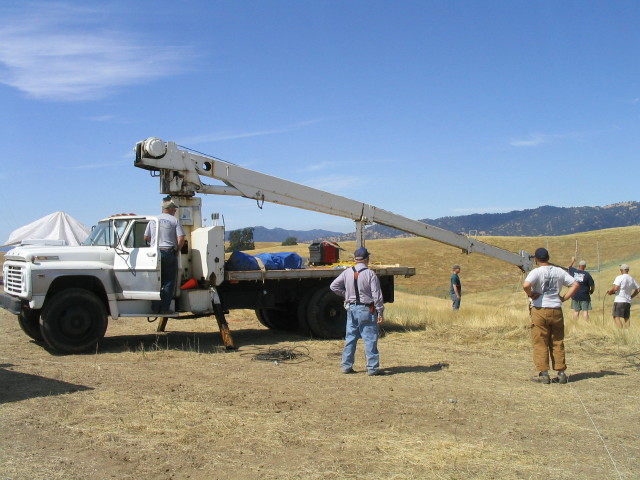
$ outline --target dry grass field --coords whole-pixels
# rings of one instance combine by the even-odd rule
[[[416,238],[372,241],[367,244],[377,262],[417,266],[419,275],[398,281],[396,303],[388,305],[384,336],[380,341],[381,360],[386,376],[369,378],[363,371],[363,354],[360,346],[354,375],[341,375],[339,364],[342,341],[310,339],[299,335],[266,330],[249,311],[234,311],[228,317],[238,351],[224,351],[213,319],[171,321],[161,335],[144,318],[112,321],[98,352],[84,355],[56,355],[24,336],[12,315],[0,311],[0,479],[377,479],[640,479],[640,306],[632,306],[632,328],[622,331],[614,329],[610,317],[611,297],[602,297],[624,260],[640,276],[638,226],[566,237],[538,238],[483,238],[512,251],[548,246],[553,262],[566,266],[578,245],[579,257],[588,260],[594,278],[598,282],[590,321],[574,320],[566,309],[569,385],[539,385],[528,381],[533,372],[525,298],[520,289],[522,278],[515,267],[476,255],[461,255],[457,250]],[[446,295],[450,264],[461,263],[464,294],[460,312],[452,313]],[[308,244],[291,247],[256,245],[271,250],[293,250],[308,256]],[[344,244],[346,258],[354,245]]]

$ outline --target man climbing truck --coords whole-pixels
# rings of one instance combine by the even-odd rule
[[[175,144],[152,137],[136,144],[134,166],[148,170],[160,179],[160,192],[171,197],[185,231],[185,242],[179,255],[178,286],[189,281],[190,289],[176,289],[170,310],[177,313],[161,316],[158,329],[163,331],[168,318],[189,318],[215,315],[226,347],[234,347],[224,316],[231,309],[254,309],[261,324],[273,329],[300,330],[321,338],[338,338],[344,336],[345,314],[341,299],[330,291],[329,284],[342,271],[325,266],[285,270],[262,270],[236,271],[225,268],[224,243],[225,234],[223,225],[202,226],[200,194],[236,195],[256,200],[259,204],[270,202],[350,218],[356,222],[357,246],[364,246],[364,225],[375,222],[462,249],[466,253],[478,252],[511,263],[528,272],[532,266],[531,256],[525,252],[517,254],[350,199],[243,168],[217,159],[178,148]],[[30,245],[19,246],[6,253],[3,269],[5,291],[0,296],[0,306],[15,314],[22,329],[29,337],[44,342],[54,350],[70,353],[94,350],[105,334],[109,317],[156,317],[150,305],[160,299],[160,267],[157,247],[147,245],[143,236],[148,224],[158,226],[157,215],[115,215],[100,221],[83,245],[77,247]],[[393,302],[395,276],[415,275],[415,268],[396,266],[374,266],[380,281],[385,302]],[[201,176],[221,180],[219,185],[202,184]]]

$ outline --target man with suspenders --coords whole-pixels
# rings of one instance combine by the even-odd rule
[[[342,356],[341,366],[344,374],[355,373],[353,367],[357,342],[360,337],[364,340],[365,350],[367,374],[371,376],[384,374],[379,365],[379,354],[377,346],[378,338],[378,325],[382,323],[384,307],[382,293],[379,280],[375,273],[368,268],[370,254],[366,248],[358,248],[354,254],[356,266],[346,269],[331,283],[330,287],[333,292],[344,297],[347,314],[345,344]]]

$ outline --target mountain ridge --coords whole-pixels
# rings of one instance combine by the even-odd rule
[[[296,238],[298,242],[311,242],[317,239],[334,237],[344,235],[344,233],[320,229],[304,230],[292,230],[280,228],[274,228],[270,229],[263,226],[249,227],[254,229],[253,236],[254,242],[282,242],[290,237]],[[226,241],[228,238],[229,232],[226,232]]]
[[[518,210],[502,213],[491,213],[441,217],[436,219],[419,219],[424,223],[458,233],[497,236],[558,236],[611,228],[640,225],[640,203],[632,200],[603,206],[557,207],[546,205],[531,209]],[[260,226],[254,227],[254,241],[265,242],[280,242],[289,237],[295,237],[300,242],[311,242],[324,240],[333,241],[344,241],[355,240],[355,231],[351,233],[333,232],[325,230],[290,230],[279,228],[270,229]],[[407,237],[411,235],[395,229],[377,224],[366,227],[365,239],[374,239]]]

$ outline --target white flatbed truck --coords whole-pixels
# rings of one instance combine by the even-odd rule
[[[134,166],[148,170],[160,179],[160,193],[171,196],[186,233],[186,241],[179,257],[178,285],[192,278],[198,282],[195,288],[177,289],[171,306],[175,314],[161,316],[157,330],[164,330],[168,319],[215,316],[225,345],[234,348],[224,313],[234,309],[254,309],[261,324],[273,329],[298,330],[322,338],[338,338],[344,335],[346,313],[341,299],[330,291],[329,285],[343,270],[329,267],[315,267],[287,270],[232,271],[225,269],[225,231],[222,225],[202,226],[200,194],[236,195],[256,200],[259,204],[270,202],[351,218],[356,222],[357,244],[364,247],[364,225],[375,222],[459,248],[468,253],[478,252],[511,263],[526,272],[532,268],[532,257],[524,251],[517,254],[350,199],[250,170],[218,159],[177,147],[175,143],[152,137],[136,144]],[[3,268],[4,292],[0,294],[0,306],[16,315],[22,330],[31,338],[44,342],[53,350],[66,353],[93,351],[105,334],[109,317],[158,317],[152,310],[152,302],[160,299],[160,267],[158,250],[144,241],[143,235],[147,224],[157,216],[128,214],[102,219],[82,246],[21,245],[6,253]],[[415,275],[414,267],[373,265],[380,280],[385,302],[394,302],[394,277]],[[202,184],[201,176],[221,180],[221,185]]]

